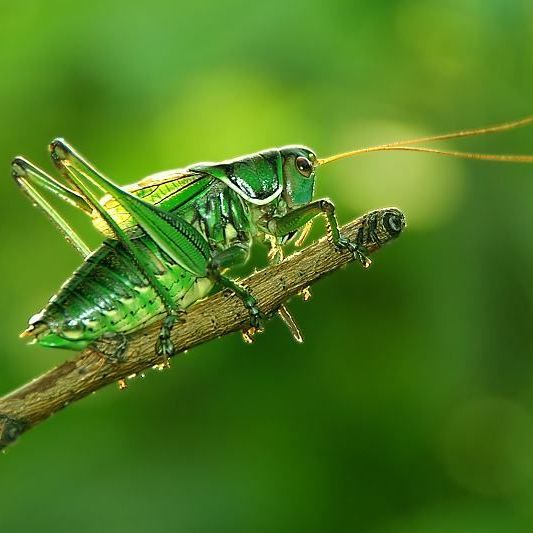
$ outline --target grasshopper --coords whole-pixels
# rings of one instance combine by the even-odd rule
[[[405,150],[484,160],[519,162],[533,162],[533,156],[480,154],[440,150],[419,146],[420,143],[499,132],[532,123],[533,116],[524,119],[495,126],[403,141],[350,151],[322,159],[310,148],[298,145],[271,149],[216,163],[201,163],[152,175],[136,183],[123,187],[116,186],[61,138],[50,143],[51,158],[63,180],[58,181],[24,158],[16,157],[12,163],[12,175],[22,190],[47,216],[85,260],[50,300],[43,310],[30,318],[28,327],[21,335],[43,346],[80,350],[91,345],[114,360],[120,360],[126,349],[129,334],[164,316],[155,350],[164,360],[175,353],[170,331],[191,304],[209,294],[215,286],[232,290],[249,310],[251,332],[262,327],[262,315],[250,291],[225,273],[227,268],[247,262],[253,240],[270,239],[273,253],[269,257],[281,259],[281,248],[299,233],[298,244],[302,242],[314,218],[321,214],[325,217],[332,250],[349,250],[364,268],[371,264],[359,242],[351,241],[340,232],[333,203],[327,199],[313,200],[316,174],[318,167],[333,161],[375,151]],[[91,251],[67,222],[43,195],[46,191],[85,212],[105,238],[100,246]],[[400,233],[404,223],[397,210],[382,210],[381,219],[374,221],[388,236]],[[279,312],[298,337],[300,332],[284,306]]]

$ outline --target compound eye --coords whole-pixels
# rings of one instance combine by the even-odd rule
[[[306,177],[310,176],[313,170],[313,166],[309,159],[303,156],[300,156],[296,158],[295,163],[299,173]]]

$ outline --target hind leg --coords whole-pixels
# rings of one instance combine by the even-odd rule
[[[141,200],[122,190],[101,174],[62,140],[56,139],[50,146],[53,161],[63,174],[83,196],[89,207],[99,214],[114,234],[116,240],[120,241],[133,259],[136,265],[154,290],[167,312],[156,347],[156,352],[166,361],[168,357],[174,353],[170,334],[172,327],[179,318],[180,310],[165,287],[161,283],[153,271],[150,259],[120,226],[99,202],[95,194],[91,189],[91,185],[100,189],[118,201],[124,208],[158,245],[174,259],[171,253],[175,251],[173,237],[181,235],[170,222],[170,215]]]
[[[12,176],[17,184],[35,206],[39,207],[47,217],[59,230],[70,244],[84,257],[89,256],[90,250],[69,224],[59,213],[42,195],[38,189],[48,191],[71,205],[80,209],[90,215],[91,210],[82,197],[78,194],[55,180],[43,171],[22,157],[16,157],[12,163]]]

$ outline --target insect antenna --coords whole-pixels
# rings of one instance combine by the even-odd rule
[[[370,147],[363,148],[335,155],[317,160],[317,164],[321,165],[342,159],[371,152],[386,151],[407,151],[431,153],[447,156],[478,160],[521,163],[533,163],[533,155],[514,155],[486,154],[456,151],[441,150],[426,147],[412,146],[420,143],[447,140],[502,132],[528,125],[533,124],[533,115],[525,118],[518,120],[483,128],[464,130],[451,133],[432,136],[428,136]]]

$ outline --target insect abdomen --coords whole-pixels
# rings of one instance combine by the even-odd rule
[[[155,291],[141,273],[121,243],[110,239],[104,242],[74,273],[40,313],[30,319],[30,324],[23,336],[34,336],[38,343],[45,346],[80,350],[105,334],[131,332],[153,321],[166,311]],[[185,307],[208,293],[212,286],[211,282],[204,278],[197,278],[177,265],[167,260],[148,238],[135,240],[149,260],[154,273],[173,299]]]

